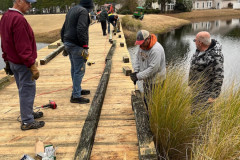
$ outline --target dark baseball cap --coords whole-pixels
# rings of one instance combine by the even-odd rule
[[[141,30],[137,32],[136,40],[135,45],[141,45],[149,36],[150,35],[148,31],[146,30]]]
[[[38,1],[36,0],[25,0],[30,3],[34,3]]]

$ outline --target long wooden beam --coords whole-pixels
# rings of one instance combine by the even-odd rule
[[[64,50],[64,45],[62,45],[59,47],[54,51],[48,55],[43,59],[40,60],[40,64],[43,65],[45,65],[51,60],[55,57],[61,52]]]
[[[153,139],[153,135],[150,128],[147,111],[144,106],[144,104],[139,90],[138,90],[133,93],[131,98],[133,110],[135,115],[135,119],[137,131],[138,140],[139,144],[139,159],[142,160],[157,160],[157,154]]]
[[[112,64],[112,56],[114,52],[116,47],[116,42],[114,46],[114,43],[108,53],[106,60],[106,65],[94,97],[92,101],[91,106],[89,110],[88,115],[85,121],[84,125],[82,129],[80,140],[77,147],[74,158],[74,160],[89,160],[91,155],[92,148],[93,146],[97,128],[99,120],[104,99],[107,88],[108,82],[110,77]]]

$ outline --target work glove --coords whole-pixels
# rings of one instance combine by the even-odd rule
[[[8,61],[5,61],[6,67],[4,69],[7,75],[13,75],[13,73],[11,69],[10,70],[10,65]]]
[[[136,77],[137,72],[133,72],[135,73],[131,73],[130,76],[131,79],[134,83],[135,85],[137,80],[138,80],[137,75]]]
[[[83,58],[85,62],[86,63],[88,59],[89,56],[88,51],[88,47],[84,47],[82,51],[81,55]]]
[[[30,68],[30,69],[32,73],[32,81],[35,80],[37,80],[39,78],[40,74],[37,68],[38,63],[36,61]]]
[[[64,49],[62,54],[64,57],[68,56],[68,52]]]

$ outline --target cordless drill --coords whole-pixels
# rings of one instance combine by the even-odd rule
[[[53,101],[49,100],[49,104],[47,104],[40,107],[43,108],[49,108],[56,109],[57,108],[57,104]]]

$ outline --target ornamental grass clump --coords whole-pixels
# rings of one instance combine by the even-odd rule
[[[141,29],[142,25],[140,21],[141,20],[137,20],[133,18],[130,16],[124,16],[122,19],[122,27],[125,28],[130,31],[135,31],[135,32]]]
[[[211,122],[208,123],[203,134],[193,143],[192,160],[203,160],[208,159],[221,160],[240,159],[240,88],[236,89],[235,92],[232,88],[229,92],[230,93],[226,93],[227,96],[223,96],[219,98],[217,102],[213,105]]]
[[[203,113],[197,116],[195,115],[191,115],[191,103],[194,95],[192,95],[186,79],[186,73],[185,69],[178,66],[173,67],[168,67],[166,80],[165,80],[163,85],[157,85],[153,91],[151,99],[149,105],[149,115],[151,128],[155,137],[156,145],[161,156],[165,159],[186,159],[191,151],[191,148],[194,137],[196,137],[199,129],[199,124],[203,124]]]

